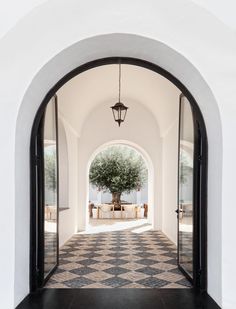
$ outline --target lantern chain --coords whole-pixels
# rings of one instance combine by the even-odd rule
[[[121,64],[119,61],[119,101],[118,101],[120,104],[121,90]]]

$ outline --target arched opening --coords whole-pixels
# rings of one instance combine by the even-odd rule
[[[108,58],[99,60],[80,67],[64,78],[63,84],[65,83],[73,77],[94,67],[110,64],[122,63],[125,64],[139,66],[159,74],[165,77],[176,85],[184,94],[181,98],[186,98],[192,113],[194,133],[194,160],[195,168],[193,178],[194,193],[192,202],[195,206],[191,213],[194,215],[194,234],[189,237],[194,238],[193,243],[192,256],[194,265],[194,269],[191,280],[195,287],[206,289],[206,252],[205,248],[206,244],[206,201],[205,196],[207,181],[206,183],[207,149],[207,141],[205,125],[200,111],[194,99],[186,88],[167,72],[160,68],[150,63],[141,60],[128,58]],[[49,97],[52,93],[52,90],[46,97],[39,110],[35,120],[32,137],[32,169],[34,172],[35,164],[34,154],[41,147],[36,147],[38,140],[34,140],[38,135],[38,129],[42,123],[42,114],[43,116],[45,106],[47,106]],[[32,223],[34,227],[35,213],[35,199],[36,195],[33,191],[37,185],[34,179],[32,186],[32,195],[33,199],[32,208]],[[41,234],[34,230],[32,234],[32,251],[35,247],[35,237],[41,237]],[[34,268],[35,251],[32,255],[33,259],[31,272]],[[53,90],[58,91],[58,85],[56,85]],[[35,176],[33,171],[32,175],[33,180]],[[40,200],[38,204],[40,209]],[[39,170],[37,174],[41,174]],[[181,211],[179,207],[178,212]],[[37,287],[37,283],[34,283]],[[199,244],[199,239],[201,240]]]
[[[147,152],[138,145],[130,141],[126,140],[114,140],[100,146],[89,158],[87,171],[89,177],[89,173],[91,165],[94,160],[99,154],[105,150],[115,146],[120,146],[128,149],[133,150],[141,157],[145,166],[147,170],[147,177],[144,184],[143,184],[142,188],[137,188],[137,190],[134,190],[123,196],[124,201],[128,202],[128,203],[142,206],[142,208],[146,207],[145,212],[140,218],[145,218],[150,225],[153,226],[153,213],[154,189],[154,178],[154,171],[153,164]],[[111,193],[107,192],[103,197],[102,195],[102,191],[98,191],[92,187],[88,177],[87,194],[87,200],[94,204],[98,203],[99,204],[105,203],[110,201],[112,197]],[[87,212],[86,221],[86,226],[88,226],[89,220],[89,212]],[[90,213],[90,217],[92,217],[92,213]]]

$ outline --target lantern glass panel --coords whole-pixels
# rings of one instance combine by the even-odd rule
[[[121,112],[121,118],[120,118],[123,122],[125,119],[127,110],[126,109],[122,109]]]
[[[117,121],[119,116],[118,111],[118,110],[113,108],[112,110],[113,112],[113,116],[115,121]]]

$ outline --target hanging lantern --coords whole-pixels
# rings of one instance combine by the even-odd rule
[[[119,62],[119,90],[118,101],[115,105],[111,107],[113,114],[114,120],[118,123],[119,127],[121,123],[124,122],[128,108],[120,101],[121,93],[121,65]]]
[[[122,121],[123,122],[124,122],[126,115],[128,107],[126,107],[123,103],[119,102],[117,103],[113,106],[110,108],[112,108],[113,116],[115,121],[118,122],[119,127]]]

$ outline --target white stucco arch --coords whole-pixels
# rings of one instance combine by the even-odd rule
[[[45,65],[34,78],[25,95],[18,114],[16,133],[16,184],[23,175],[25,184],[29,183],[29,173],[27,164],[22,164],[23,157],[28,157],[29,153],[29,148],[30,132],[35,114],[46,92],[61,78],[72,69],[82,64],[92,60],[109,56],[123,56],[134,57],[148,61],[158,65],[170,72],[182,82],[186,86],[196,99],[202,112],[206,125],[209,142],[209,168],[208,213],[211,221],[208,233],[208,240],[209,278],[208,291],[213,295],[221,295],[220,288],[216,283],[221,281],[221,250],[219,245],[215,246],[214,241],[215,229],[219,232],[219,226],[221,226],[221,177],[222,155],[221,124],[218,107],[214,97],[209,87],[195,67],[184,57],[169,47],[159,41],[129,34],[109,34],[97,36],[80,41],[60,53]],[[23,194],[23,190],[16,186],[16,203],[15,214],[17,218],[22,218],[22,214],[25,214],[24,219],[16,221],[16,244],[18,243],[19,232],[23,225],[25,229],[24,240],[26,248],[24,252],[16,245],[16,269],[21,269],[16,274],[16,283],[22,280],[22,276],[25,277],[28,272],[29,242],[28,228],[29,208],[29,188],[26,184]],[[28,274],[24,289],[28,289]],[[23,263],[24,267],[18,267]],[[217,144],[217,149],[213,146]],[[15,292],[20,295],[19,291]],[[18,256],[22,256],[23,260]]]
[[[148,222],[153,225],[154,223],[153,209],[154,207],[154,183],[155,185],[154,178],[154,168],[153,163],[149,155],[146,150],[136,143],[133,142],[129,140],[112,140],[110,141],[105,143],[99,146],[90,156],[87,165],[87,175],[89,175],[89,172],[92,161],[94,160],[97,155],[108,147],[114,145],[124,145],[133,149],[139,154],[141,155],[143,159],[148,170],[148,201],[149,209],[148,218]],[[89,180],[87,176],[87,202],[89,199]],[[86,227],[89,219],[88,217],[88,213],[87,211],[86,222]]]
[[[235,33],[218,20],[213,15],[187,0],[145,1],[136,1],[135,10],[132,2],[114,3],[107,1],[96,3],[69,0],[51,1],[40,5],[31,11],[6,33],[0,42],[0,79],[1,83],[0,96],[4,103],[3,111],[0,115],[1,139],[5,143],[2,153],[1,167],[2,207],[8,207],[7,216],[0,218],[1,228],[7,232],[7,239],[3,233],[1,237],[2,251],[9,253],[1,257],[2,277],[0,288],[4,296],[2,307],[11,309],[29,292],[29,166],[28,162],[30,133],[34,116],[45,94],[62,76],[82,63],[101,57],[114,56],[127,56],[141,58],[157,64],[169,71],[186,86],[198,102],[206,123],[209,142],[208,239],[208,292],[219,304],[223,303],[226,308],[235,308],[235,296],[232,287],[234,283],[233,274],[236,252],[231,248],[235,238],[231,230],[236,214],[236,209],[232,207],[235,194],[234,175],[236,171],[235,155],[236,145],[231,132],[235,130],[235,83],[236,67],[235,58],[236,46]]]

